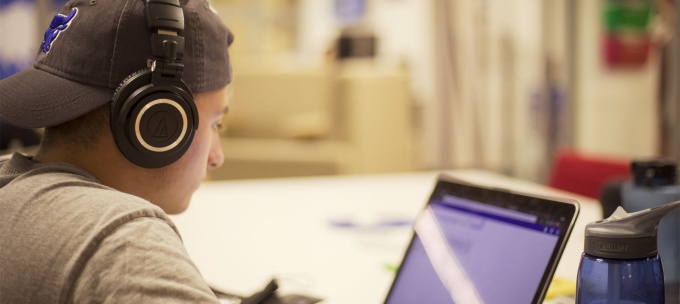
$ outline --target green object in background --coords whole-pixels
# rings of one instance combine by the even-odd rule
[[[643,31],[648,29],[650,21],[654,8],[654,2],[651,0],[605,0],[604,11],[605,24],[608,31],[632,30]]]
[[[386,270],[393,272],[397,272],[399,268],[399,266],[392,264],[386,264],[385,267]]]

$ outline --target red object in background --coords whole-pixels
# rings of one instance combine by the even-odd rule
[[[651,47],[651,38],[648,34],[642,35],[614,35],[610,33],[603,37],[603,57],[608,67],[641,67],[646,63]]]
[[[630,172],[630,161],[625,159],[607,157],[581,154],[570,150],[564,150],[557,153],[549,182],[549,186],[596,199],[599,198],[601,189],[607,182],[618,179],[629,179],[631,175]]]

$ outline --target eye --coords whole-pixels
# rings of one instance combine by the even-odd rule
[[[216,131],[221,133],[222,132],[226,129],[225,128],[224,124],[223,124],[221,119],[217,121],[213,124],[213,127]]]

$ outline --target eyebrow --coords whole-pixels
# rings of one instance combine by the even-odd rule
[[[230,109],[229,105],[228,105],[223,109],[222,114],[224,115],[228,114],[228,113]]]

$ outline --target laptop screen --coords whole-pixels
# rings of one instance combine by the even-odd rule
[[[416,221],[415,233],[386,301],[388,304],[411,303],[536,303],[542,299],[568,234],[575,219],[577,208],[573,204],[559,202],[502,191],[440,181],[428,204]]]

